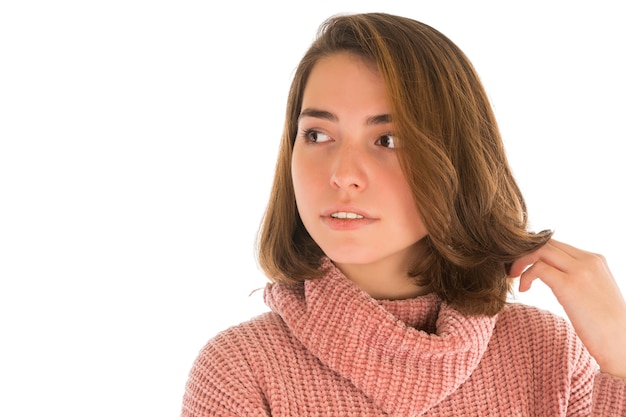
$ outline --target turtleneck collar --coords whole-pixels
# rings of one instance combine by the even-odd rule
[[[494,328],[496,317],[464,316],[433,294],[402,301],[378,301],[373,299],[344,276],[327,258],[321,263],[325,274],[323,278],[307,281],[300,285],[269,284],[265,290],[265,301],[272,310],[281,316],[296,338],[326,366],[349,380],[387,413],[400,416],[414,416],[423,414],[448,396],[467,380],[482,358]]]

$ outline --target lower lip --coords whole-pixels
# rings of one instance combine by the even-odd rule
[[[353,219],[343,219],[331,217],[322,217],[323,221],[333,230],[344,231],[352,230],[356,230],[360,228],[368,225],[374,222],[376,220],[367,218]]]

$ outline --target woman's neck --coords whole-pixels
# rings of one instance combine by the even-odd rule
[[[413,298],[431,292],[428,287],[418,285],[415,278],[408,276],[408,262],[404,262],[400,263],[393,259],[384,259],[375,263],[369,264],[335,264],[340,271],[350,280],[375,299],[386,300],[397,300]]]

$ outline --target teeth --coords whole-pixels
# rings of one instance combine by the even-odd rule
[[[356,213],[350,212],[337,212],[331,214],[331,217],[341,219],[360,219],[365,218],[361,215]]]

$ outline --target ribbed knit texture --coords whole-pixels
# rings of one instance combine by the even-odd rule
[[[626,380],[596,373],[593,361],[571,328],[564,320],[544,311],[517,304],[508,305],[497,317],[465,317],[433,294],[409,300],[395,301],[376,301],[352,283],[326,259],[324,266],[328,272],[324,278],[292,286],[269,284],[265,291],[265,300],[272,311],[220,333],[207,344],[194,363],[184,394],[182,416],[462,416],[626,416]]]

